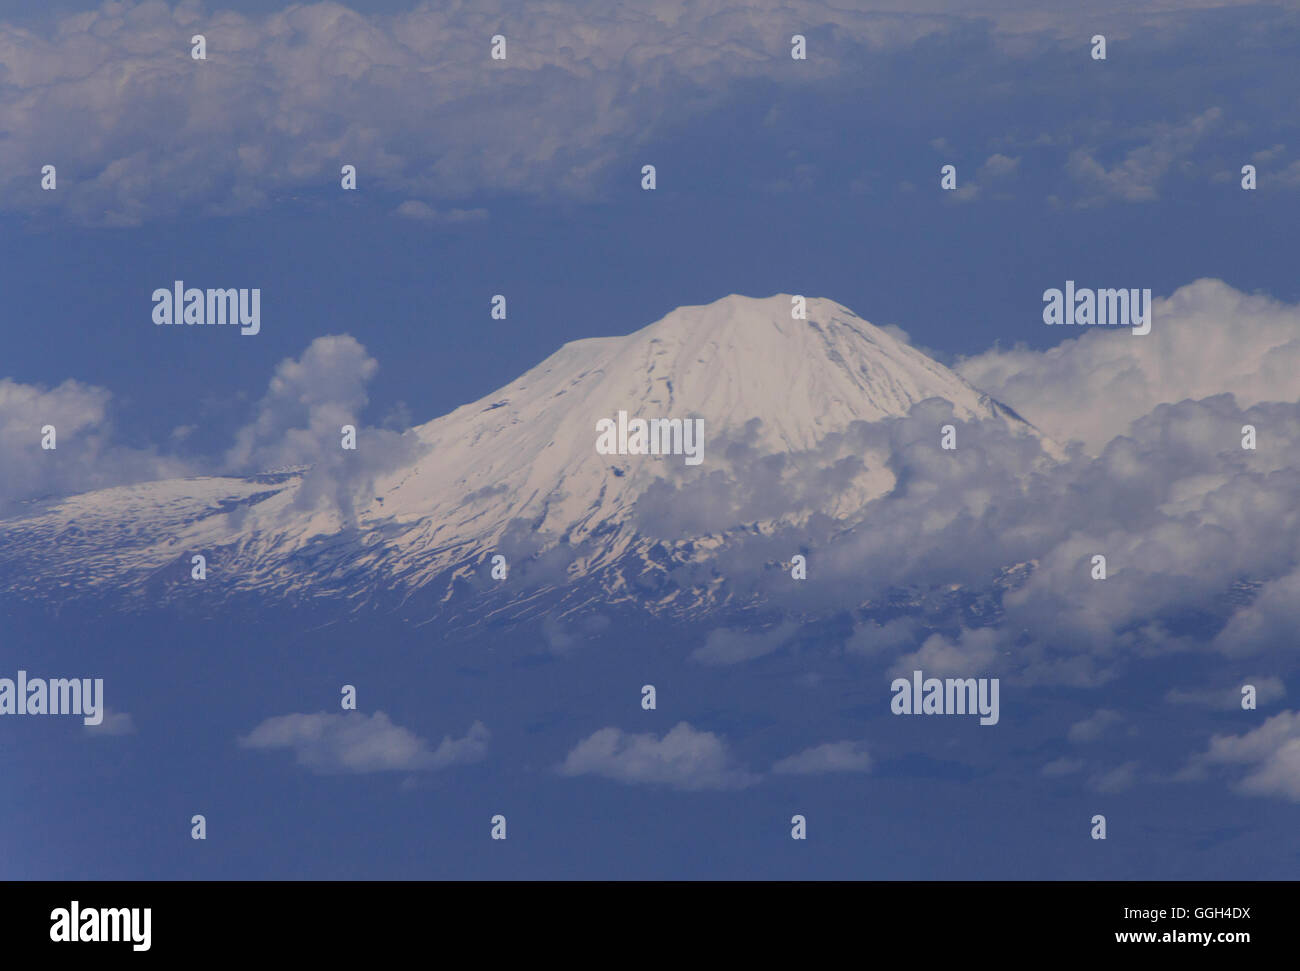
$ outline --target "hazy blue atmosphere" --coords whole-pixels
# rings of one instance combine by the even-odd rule
[[[0,676],[103,678],[108,717],[93,729],[74,716],[0,718],[4,878],[439,878],[1290,879],[1300,867],[1300,738],[1295,631],[1300,621],[1300,116],[1300,8],[1293,4],[1101,2],[1078,14],[1040,3],[657,3],[57,3],[0,3],[0,290],[5,296],[0,381]],[[540,409],[510,418],[539,444],[509,488],[511,524],[488,545],[440,532],[456,490],[413,497],[407,469],[493,486],[500,471],[425,423],[497,392],[573,340],[622,336],[729,295],[807,295],[818,333],[850,334],[835,303],[897,339],[897,409],[818,409],[832,363],[799,369],[765,328],[771,300],[669,321],[656,339],[696,361],[690,327],[720,329],[707,365],[735,423],[721,429],[698,377],[674,369],[678,406],[711,422],[704,465],[649,485],[621,467],[597,482],[573,471],[543,507],[527,505],[568,440]],[[914,670],[1001,680],[1001,720],[893,715],[890,683]],[[1151,290],[1151,334],[1043,324],[1044,290],[1078,286]],[[151,293],[178,280],[197,288],[261,288],[261,329],[155,326]],[[918,357],[930,357],[1034,426],[1034,437],[970,400],[935,403]],[[263,494],[143,485],[303,468],[301,490]],[[614,529],[568,513],[608,487],[639,490]],[[676,555],[652,588],[638,585],[612,536],[649,539],[638,566]],[[706,573],[735,599],[661,610],[665,590],[702,590]],[[555,398],[616,359],[558,359]],[[741,426],[753,401],[787,446],[766,450]],[[335,465],[341,421],[360,428],[359,469]],[[500,602],[480,583],[497,548],[513,565]],[[188,554],[206,550],[215,578],[192,592]],[[603,416],[575,405],[566,413],[584,437]],[[808,557],[808,579],[785,586],[793,553]],[[950,463],[938,441],[948,420],[960,438]],[[1111,576],[1089,578],[1092,554],[1106,553]],[[357,711],[340,711],[340,686],[356,686]],[[508,840],[489,837],[494,814],[508,818]],[[791,34],[806,36],[807,60],[791,59]],[[807,817],[807,840],[791,840],[792,815]],[[57,450],[40,447],[46,422],[58,426]],[[1106,815],[1107,839],[1089,838],[1094,814]]]

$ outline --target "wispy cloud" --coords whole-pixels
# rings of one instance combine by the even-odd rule
[[[820,744],[780,760],[773,765],[772,772],[780,774],[817,774],[835,772],[867,772],[871,769],[872,761],[864,742],[850,740]]]
[[[1081,188],[1082,194],[1076,201],[1076,205],[1087,206],[1109,198],[1130,202],[1150,201],[1158,198],[1160,184],[1170,170],[1179,160],[1187,158],[1207,135],[1218,127],[1223,118],[1223,110],[1213,107],[1181,123],[1155,125],[1147,141],[1127,151],[1123,159],[1108,167],[1097,160],[1095,149],[1076,149],[1069,157],[1067,170]]]
[[[295,500],[299,507],[313,508],[323,500],[335,505],[345,523],[355,522],[354,501],[372,490],[375,476],[413,461],[424,449],[415,434],[362,425],[360,416],[368,403],[367,386],[380,367],[355,338],[347,335],[331,335],[314,339],[300,357],[281,360],[251,421],[239,430],[225,458],[227,469],[244,472],[258,472],[277,467],[302,466],[308,467]],[[342,426],[351,424],[357,431],[355,451],[340,448]]]
[[[88,734],[105,737],[111,737],[135,734],[136,728],[131,714],[106,708],[99,724],[85,726],[85,730]]]
[[[1243,676],[1238,683],[1202,688],[1173,687],[1165,694],[1165,700],[1172,704],[1182,704],[1221,710],[1240,710],[1243,698],[1242,687],[1249,684],[1256,688],[1255,702],[1259,707],[1279,700],[1286,695],[1285,686],[1280,678],[1272,676]]]
[[[1067,738],[1074,743],[1082,743],[1095,742],[1124,722],[1124,718],[1119,712],[1109,709],[1099,709],[1092,715],[1071,725],[1067,733]]]

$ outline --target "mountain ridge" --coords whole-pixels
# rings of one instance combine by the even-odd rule
[[[678,563],[705,560],[734,536],[797,528],[814,516],[847,526],[866,504],[888,494],[895,484],[887,448],[849,443],[848,429],[908,417],[923,401],[946,401],[955,421],[992,421],[1039,443],[1046,455],[1060,457],[1054,445],[1014,413],[918,350],[832,300],[808,298],[806,320],[792,317],[792,294],[762,298],[731,295],[709,304],[682,307],[629,335],[571,341],[504,387],[410,430],[419,454],[395,470],[378,474],[349,514],[320,501],[319,488],[305,489],[313,470],[163,480],[44,501],[21,516],[0,520],[0,589],[13,594],[74,596],[96,588],[144,606],[156,597],[185,597],[192,554],[202,554],[225,586],[278,599],[405,603],[416,594],[444,605],[460,591],[508,590],[505,600],[524,598],[519,587],[483,581],[490,556],[505,554],[510,570],[527,561],[535,596],[556,595],[581,582],[597,590],[578,601],[639,603],[647,609],[700,611],[718,606],[714,590],[666,591],[655,586]],[[643,418],[704,419],[706,440],[703,466],[689,469],[674,457],[598,454],[595,423],[620,411]],[[836,469],[836,490],[804,501],[731,503],[769,475],[784,495],[798,495],[800,478],[824,476],[824,467]],[[655,535],[675,499],[702,507],[684,526]],[[365,460],[364,433],[356,455]]]

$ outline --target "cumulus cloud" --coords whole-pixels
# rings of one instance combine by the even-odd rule
[[[694,729],[689,723],[680,722],[661,739],[651,733],[629,734],[614,726],[600,729],[576,745],[568,754],[559,770],[565,776],[596,775],[626,783],[661,785],[680,790],[720,790],[746,787],[758,781],[759,777],[736,765],[724,739],[713,733]]]
[[[486,757],[490,733],[481,722],[474,721],[465,737],[458,739],[446,736],[436,749],[409,730],[394,724],[383,711],[370,715],[354,712],[293,714],[268,718],[238,740],[242,747],[261,750],[286,749],[294,752],[297,764],[321,774],[433,770],[479,761]]]
[[[63,495],[164,477],[189,474],[191,468],[186,462],[161,456],[151,450],[134,449],[115,443],[110,411],[112,396],[108,390],[69,379],[53,388],[0,379],[0,511],[8,503],[51,495]],[[43,427],[54,426],[54,449],[42,448]]]
[[[299,507],[314,508],[323,498],[334,502],[345,522],[356,522],[354,503],[359,494],[373,491],[374,477],[415,460],[423,448],[414,434],[361,425],[358,417],[368,403],[366,387],[378,370],[378,364],[351,335],[316,337],[299,359],[289,358],[279,364],[251,422],[239,430],[226,458],[227,467],[251,473],[286,466],[308,466],[295,499]],[[355,451],[341,448],[343,425],[351,425],[357,430]]]
[[[928,637],[918,650],[900,657],[891,670],[892,674],[900,677],[907,676],[918,670],[935,677],[969,677],[984,672],[997,658],[997,646],[1000,641],[998,632],[988,628],[962,630],[956,641],[938,633]]]
[[[1245,294],[1218,280],[1200,279],[1154,302],[1152,332],[1141,337],[1100,328],[1085,328],[1079,336],[1040,353],[1020,346],[1008,351],[995,349],[961,361],[956,370],[974,385],[1007,404],[1059,441],[1081,440],[1093,455],[1118,436],[1128,434],[1131,423],[1162,405],[1230,393],[1243,408],[1269,401],[1294,402],[1300,397],[1300,309],[1260,295]],[[1043,303],[1032,294],[1024,311],[1038,320]],[[1079,281],[1076,286],[1137,285],[1124,281]]]
[[[1292,643],[1295,631],[1300,625],[1300,570],[1263,583],[1254,601],[1234,614],[1215,638],[1215,645],[1227,655],[1243,655],[1260,653],[1271,648],[1283,647]]]
[[[999,197],[1006,197],[1007,184],[1015,175],[1019,167],[1020,157],[1012,157],[999,153],[995,153],[987,158],[980,166],[972,178],[963,178],[959,170],[958,188],[945,194],[945,198],[961,201],[969,201],[991,193]]]
[[[865,743],[850,740],[820,744],[780,760],[772,766],[772,772],[780,774],[818,774],[832,772],[869,772],[872,762]]]
[[[1240,735],[1214,735],[1206,752],[1192,758],[1182,775],[1184,779],[1201,778],[1211,771],[1223,768],[1244,770],[1235,783],[1236,790],[1247,795],[1280,797],[1293,802],[1300,802],[1300,712],[1287,710],[1271,717],[1256,729]]]

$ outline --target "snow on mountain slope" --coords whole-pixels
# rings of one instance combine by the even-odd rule
[[[325,507],[305,504],[301,474],[175,480],[107,490],[43,504],[0,523],[0,589],[33,593],[110,587],[147,602],[189,580],[189,555],[203,552],[218,575],[239,589],[283,597],[344,597],[352,602],[436,587],[444,598],[510,536],[532,534],[533,550],[572,549],[578,558],[563,571],[565,582],[606,571],[601,596],[635,598],[616,566],[630,556],[642,569],[657,539],[635,508],[653,484],[666,478],[683,490],[711,475],[742,475],[733,456],[785,455],[792,477],[828,439],[851,424],[904,416],[915,403],[935,397],[951,402],[957,420],[990,419],[1043,441],[1036,431],[943,366],[831,300],[809,299],[806,320],[792,319],[789,294],[762,299],[731,296],[704,306],[682,307],[630,336],[573,341],[501,390],[412,430],[424,447],[418,461],[376,480],[373,495],[358,497],[354,523]],[[595,447],[599,419],[615,419],[621,410],[631,418],[701,418],[704,422],[703,462],[690,468],[681,455],[601,455]],[[827,508],[788,508],[779,513],[781,523],[797,523],[814,512],[844,520],[894,485],[883,454],[860,456],[863,467]],[[725,507],[689,545],[692,556],[706,555],[731,529],[770,529],[772,523],[738,522]]]
[[[792,454],[814,449],[829,432],[842,430],[850,423],[905,415],[913,403],[935,396],[952,402],[958,419],[995,417],[995,406],[951,371],[830,300],[809,300],[807,320],[790,320],[791,297],[782,294],[764,300],[732,296],[706,306],[681,308],[629,337],[574,341],[498,392],[416,429],[431,449],[424,459],[383,484],[383,511],[402,520],[414,517],[436,521],[448,535],[491,535],[517,517],[536,521],[538,528],[579,540],[598,527],[623,520],[650,482],[683,464],[679,456],[602,456],[595,451],[596,422],[624,410],[632,417],[703,417],[706,431],[705,457],[698,476],[728,464],[720,444],[755,428],[753,447],[760,452]],[[861,502],[887,492],[893,478],[881,467],[862,485],[856,497]]]

